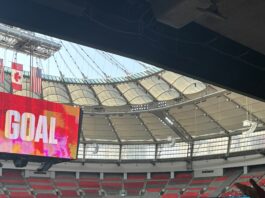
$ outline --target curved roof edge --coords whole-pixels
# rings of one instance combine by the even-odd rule
[[[46,74],[43,74],[43,79],[49,81],[58,82],[62,82],[72,84],[82,84],[97,85],[108,84],[119,83],[123,83],[141,79],[146,78],[159,73],[163,71],[164,70],[156,67],[152,67],[154,68],[149,68],[149,69],[142,72],[136,73],[129,76],[119,77],[112,78],[106,79],[82,79],[68,78],[66,77],[62,79],[61,77],[57,76],[50,75]],[[31,76],[30,75],[30,72],[28,71],[23,71],[23,75],[27,77]],[[5,72],[10,73],[11,73],[11,68],[9,67],[5,67]]]

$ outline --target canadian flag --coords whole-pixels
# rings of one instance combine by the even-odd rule
[[[12,62],[12,74],[11,72],[12,86],[13,90],[18,90],[18,91],[22,90],[22,86],[23,74],[23,65],[21,64],[16,63]]]

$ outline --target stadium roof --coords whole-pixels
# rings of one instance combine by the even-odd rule
[[[28,74],[26,71],[23,83],[23,91],[12,92],[19,95],[45,99],[50,101],[81,106],[84,111],[82,130],[83,134],[83,142],[102,142],[114,144],[146,143],[169,142],[168,138],[175,138],[180,141],[189,142],[196,140],[218,137],[228,137],[239,134],[250,129],[251,125],[243,126],[243,121],[248,121],[257,123],[255,130],[261,130],[264,128],[265,116],[265,103],[212,85],[208,84],[171,72],[163,70],[157,70],[155,73],[128,81],[124,81],[108,83],[79,82],[77,83],[73,80],[58,80],[58,77],[48,76],[43,80],[42,85],[43,89],[41,95],[34,94],[30,90]],[[11,88],[10,75],[10,69],[6,67],[6,74],[5,83],[0,85],[0,91],[10,92]]]
[[[96,148],[95,143],[100,146],[101,151],[106,153],[100,159],[127,159],[131,152],[142,152],[145,158],[156,159],[162,153],[160,157],[171,156],[190,157],[207,153],[214,154],[229,154],[230,150],[237,152],[262,148],[262,139],[264,135],[265,109],[265,103],[238,93],[242,93],[261,99],[265,99],[264,76],[264,60],[263,41],[259,34],[245,28],[235,27],[237,34],[233,30],[233,24],[239,24],[240,17],[232,15],[234,9],[244,10],[248,7],[253,7],[255,14],[246,22],[250,22],[263,13],[256,6],[262,7],[263,3],[254,1],[248,5],[236,1],[232,2],[224,0],[219,3],[212,1],[197,5],[194,1],[182,1],[178,4],[174,1],[165,1],[160,5],[159,1],[118,0],[114,3],[100,0],[56,1],[29,0],[24,2],[13,0],[9,0],[1,3],[3,10],[0,14],[0,20],[9,24],[21,27],[134,58],[158,66],[172,70],[168,71],[137,62],[144,65],[145,70],[128,75],[125,67],[118,66],[127,76],[110,78],[101,68],[96,68],[105,77],[100,79],[88,78],[78,66],[85,64],[76,63],[71,67],[65,63],[63,70],[54,57],[57,50],[50,52],[49,57],[54,58],[54,65],[59,71],[59,75],[55,76],[45,73],[42,84],[42,92],[39,96],[30,92],[29,72],[24,72],[23,90],[13,94],[33,97],[61,103],[81,106],[84,111],[82,128],[81,143],[79,148],[81,159]],[[7,92],[12,92],[10,78],[10,68],[6,67],[5,83],[0,85],[0,91]],[[64,72],[70,68],[80,71],[82,79],[74,76],[68,77]],[[180,9],[192,11],[181,15]],[[240,30],[246,31],[242,35],[236,36]],[[93,66],[97,67],[96,60],[92,60]],[[247,15],[240,15],[245,21]],[[175,18],[176,13],[180,13],[179,18]],[[103,51],[105,57],[111,55]],[[70,59],[72,53],[67,52]],[[63,42],[59,45],[64,49]],[[247,41],[248,36],[253,39]],[[173,15],[169,14],[172,8]],[[117,67],[113,62],[112,67]],[[84,52],[83,56],[88,55],[80,48]],[[230,87],[225,89],[219,87]]]
[[[236,0],[232,1],[227,0],[219,1],[180,1],[168,0],[164,1],[120,0],[113,1],[93,0],[60,1],[44,0],[30,0],[26,1],[14,0],[6,0],[1,2],[2,11],[0,15],[1,21],[10,24],[79,43],[130,57],[196,78],[217,85],[261,99],[265,98],[264,78],[264,33],[263,22],[264,14],[263,10],[265,3],[259,0],[245,1]]]

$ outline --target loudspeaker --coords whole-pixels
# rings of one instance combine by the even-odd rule
[[[13,162],[15,167],[19,167],[19,168],[27,166],[28,162],[28,160],[24,158],[17,158],[13,160]]]

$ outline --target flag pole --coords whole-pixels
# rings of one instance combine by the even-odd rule
[[[11,60],[15,63],[17,63],[17,52],[16,50],[14,54],[13,52],[13,60]],[[11,88],[11,93],[14,94],[14,90],[12,85]],[[11,73],[11,80],[12,78],[12,71]],[[12,62],[11,64],[13,64]],[[12,65],[11,66],[12,68]]]
[[[32,53],[32,44],[30,47],[30,81],[29,86],[30,84],[29,89],[30,98],[31,96],[33,98],[32,83],[32,63],[33,65],[32,60],[33,62],[32,58],[33,60]]]

